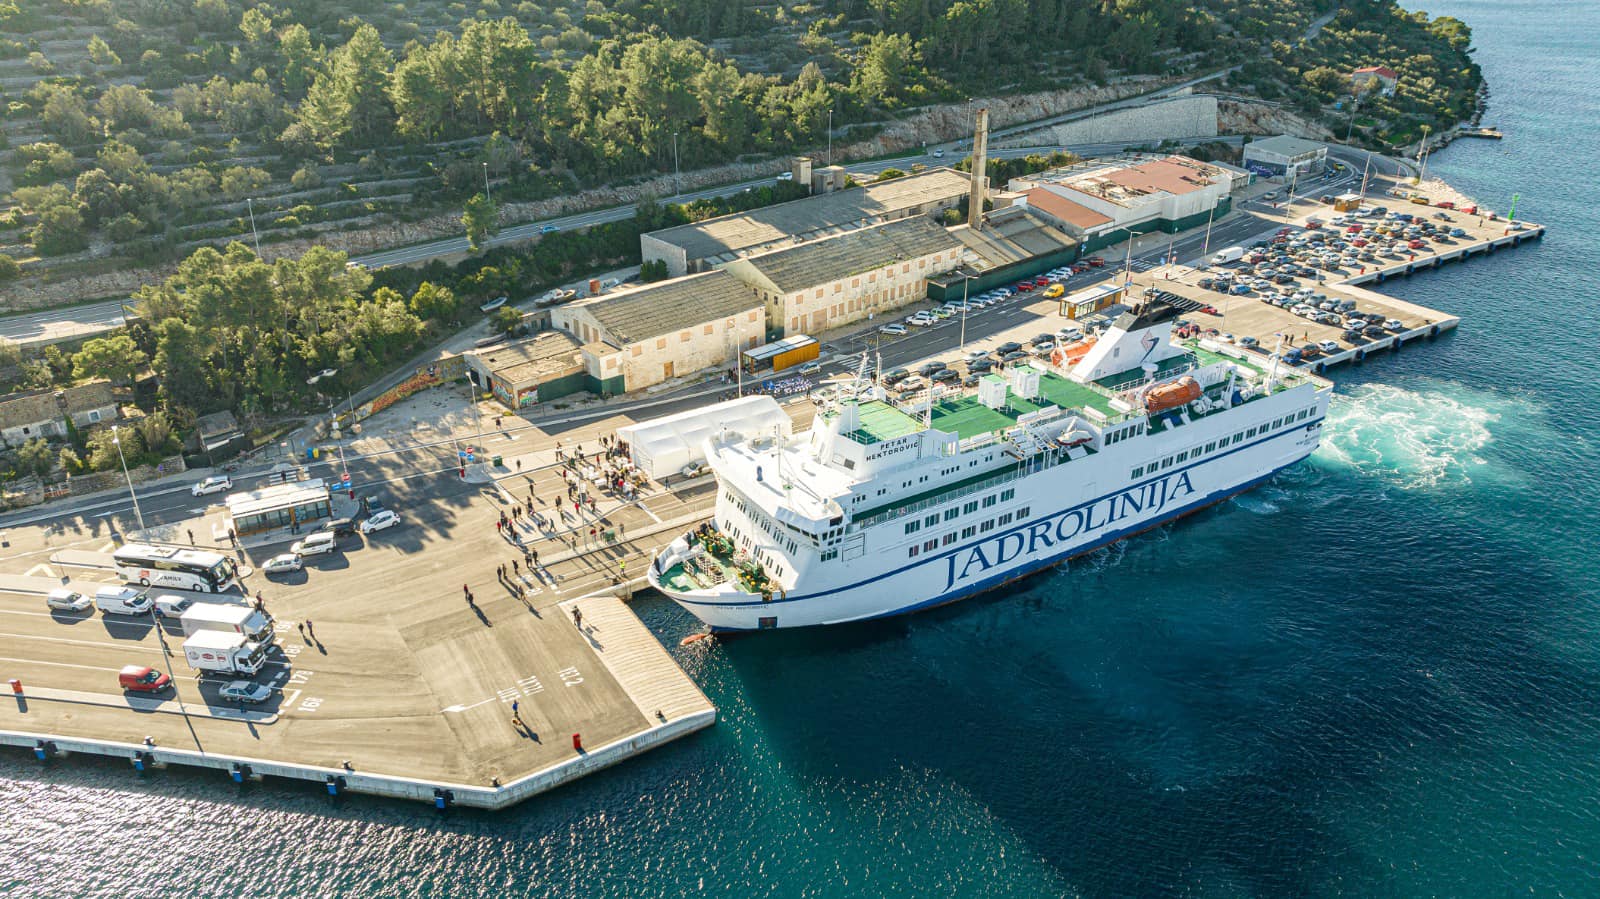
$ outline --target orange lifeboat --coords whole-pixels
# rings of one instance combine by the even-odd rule
[[[1096,342],[1096,338],[1090,337],[1081,341],[1056,348],[1052,353],[1052,361],[1056,366],[1067,367],[1074,365],[1084,357]]]
[[[1155,385],[1148,389],[1143,396],[1147,413],[1154,414],[1182,406],[1201,398],[1202,390],[1195,378],[1186,375],[1176,380]]]

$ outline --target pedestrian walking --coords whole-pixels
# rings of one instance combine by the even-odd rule
[[[192,529],[186,531],[188,536],[188,540],[191,545],[195,545],[195,540],[194,535]]]
[[[314,628],[314,624],[309,618],[305,622],[306,631],[311,639],[315,640]]]
[[[497,534],[502,532],[503,528],[503,522],[496,520],[496,526]]]
[[[516,460],[516,471],[520,472],[522,468],[522,461],[520,458]]]
[[[517,560],[513,559],[511,565],[514,577],[520,576],[518,566],[519,564]]]
[[[504,581],[505,577],[504,570],[505,572],[505,566],[502,564],[497,566],[497,579]]]
[[[519,717],[519,700],[513,700],[512,704],[512,708],[513,716],[514,720]]]
[[[619,574],[625,577],[627,562],[625,559],[620,561],[619,566]]]
[[[531,550],[531,563],[534,567],[539,565],[539,558],[537,550]]]
[[[532,553],[526,549],[524,551],[524,563],[532,574],[533,568]]]
[[[297,625],[298,630],[303,640],[305,637],[305,622],[299,622]]]
[[[573,613],[573,618],[575,625],[581,629],[582,625],[582,618],[581,611],[578,606],[574,606],[572,611]]]
[[[464,594],[470,602],[471,595],[469,587],[464,583],[463,590]]]

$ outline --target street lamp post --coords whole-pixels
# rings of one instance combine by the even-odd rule
[[[965,332],[970,285],[973,276],[969,275],[963,275],[963,300],[960,333],[960,344],[959,349],[964,352],[966,343]]]
[[[137,497],[120,443],[119,426],[113,425],[112,429],[114,445],[116,445],[122,467],[128,486],[139,529],[143,531],[145,527]]]
[[[247,198],[247,207],[251,228],[255,254],[260,258],[261,254],[259,246],[259,239],[253,214],[253,198]]]
[[[674,179],[674,193],[675,197],[681,196],[681,168],[679,163],[678,142],[678,132],[673,132]]]
[[[490,193],[490,186],[487,162],[486,161],[481,163],[485,186],[485,199],[492,202],[492,197]]]

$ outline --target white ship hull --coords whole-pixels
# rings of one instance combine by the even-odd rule
[[[662,582],[661,573],[694,549],[682,538],[659,557],[649,573],[651,583],[717,632],[839,624],[911,612],[963,599],[1170,521],[1250,489],[1311,454],[1318,445],[1327,398],[1317,400],[1315,416],[1194,462],[1135,479],[1125,457],[1100,455],[1022,476],[1010,483],[1028,514],[1001,527],[908,559],[904,539],[892,547],[878,526],[859,556],[800,568],[789,587],[764,597],[724,583],[719,589],[679,590]],[[719,503],[718,521],[738,514]],[[1156,443],[1164,439],[1153,434],[1143,439]],[[1182,433],[1176,440],[1192,439],[1192,433]]]

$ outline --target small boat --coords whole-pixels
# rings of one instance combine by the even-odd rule
[[[492,300],[480,305],[480,311],[486,313],[491,312],[505,305],[508,301],[508,297],[503,295]]]

